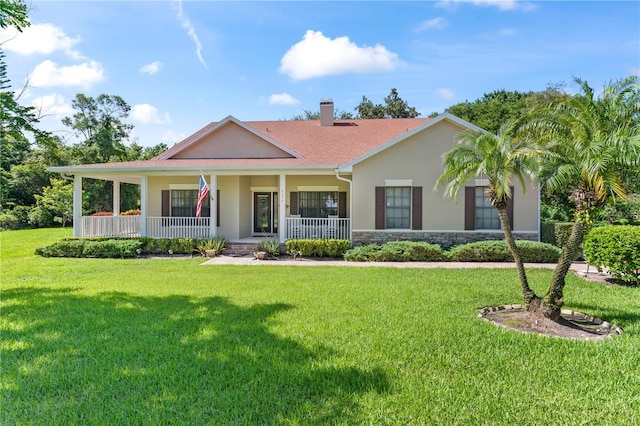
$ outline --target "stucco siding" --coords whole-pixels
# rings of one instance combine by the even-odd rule
[[[455,201],[443,197],[445,187],[439,187],[435,193],[433,189],[438,178],[442,173],[442,155],[455,147],[458,133],[463,129],[448,121],[442,121],[353,166],[354,218],[354,230],[373,230],[375,226],[375,187],[385,187],[388,180],[397,180],[412,181],[411,185],[422,187],[422,230],[434,230],[455,231],[464,229],[464,190],[460,191]],[[528,188],[527,197],[523,199],[521,189],[516,186],[514,197],[514,230],[538,232],[538,213],[537,188]]]

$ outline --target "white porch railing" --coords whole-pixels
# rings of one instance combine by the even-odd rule
[[[209,237],[209,228],[210,218],[206,217],[197,218],[193,217],[149,217],[147,220],[147,236],[153,238],[196,238],[201,239]]]
[[[285,217],[286,231],[286,239],[350,239],[351,229],[351,218],[309,218]]]
[[[135,237],[140,236],[140,216],[83,216],[81,229],[82,233],[81,237]]]
[[[351,232],[351,218],[307,218],[285,217],[286,239],[350,239]],[[147,217],[147,236],[153,238],[209,238],[209,218],[179,217]],[[82,220],[82,237],[134,237],[141,236],[141,216],[84,216]]]
[[[209,218],[175,217],[149,217],[147,220],[147,236],[153,238],[207,238],[209,235]],[[82,237],[136,237],[141,236],[141,216],[86,216],[82,218]]]

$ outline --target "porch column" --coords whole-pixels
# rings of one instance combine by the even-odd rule
[[[209,234],[210,238],[216,237],[217,233],[217,227],[218,225],[216,220],[217,218],[217,175],[211,174],[210,177],[210,221]]]
[[[113,216],[119,216],[120,214],[120,181],[114,179],[113,184]]]
[[[148,233],[147,232],[147,214],[148,182],[148,176],[141,176],[140,185],[141,185],[140,192],[141,205],[140,224],[140,233],[142,237],[146,237]]]
[[[286,174],[280,174],[279,179],[279,210],[278,208],[279,215],[278,219],[279,239],[280,243],[285,243],[287,235],[286,234],[287,227],[286,226]]]
[[[73,194],[73,233],[74,237],[82,237],[82,176],[74,175]]]

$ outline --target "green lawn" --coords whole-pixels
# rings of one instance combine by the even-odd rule
[[[275,266],[199,266],[201,259],[159,259],[113,260],[40,258],[33,251],[72,233],[68,229],[1,232],[1,337],[0,424],[92,425],[141,424],[467,424],[640,425],[640,289],[597,285],[570,275],[566,290],[567,306],[613,322],[624,328],[624,335],[600,342],[569,341],[502,330],[476,318],[476,310],[483,306],[519,302],[519,288],[515,270],[474,270]],[[539,291],[550,281],[551,270],[529,270],[532,285]]]

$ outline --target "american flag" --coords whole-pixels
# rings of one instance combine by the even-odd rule
[[[206,199],[210,192],[209,188],[203,176],[201,174],[200,177],[200,181],[198,197],[196,213],[196,217],[201,217],[201,212],[203,201]]]

